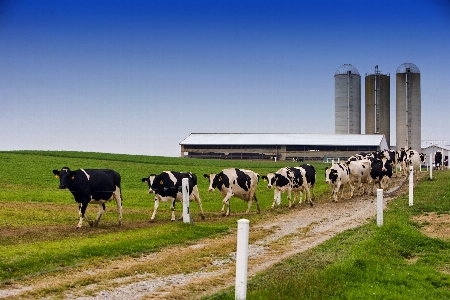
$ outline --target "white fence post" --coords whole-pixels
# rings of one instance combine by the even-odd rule
[[[430,169],[430,174],[429,178],[432,179],[433,179],[433,162],[431,162]]]
[[[413,170],[414,170],[413,166],[410,166],[409,172],[410,170],[409,179],[409,206],[412,206],[413,204],[413,195],[414,181]]]
[[[247,285],[248,253],[249,226],[249,220],[245,219],[239,219],[238,222],[237,243],[236,260],[236,270],[235,293],[235,300],[246,300]]]
[[[377,189],[377,224],[380,228],[383,224],[383,189]]]
[[[182,181],[182,185],[183,205],[183,222],[186,223],[190,223],[189,201],[189,178],[183,178]]]

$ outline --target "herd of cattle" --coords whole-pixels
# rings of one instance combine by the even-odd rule
[[[272,208],[280,204],[281,194],[287,192],[289,207],[295,206],[296,202],[302,203],[302,192],[306,194],[306,201],[313,206],[316,171],[311,164],[303,164],[298,167],[284,167],[275,172],[262,176],[251,170],[232,168],[225,169],[217,174],[203,174],[209,182],[209,192],[218,189],[223,198],[222,215],[226,216],[230,215],[230,198],[235,196],[249,203],[246,213],[249,213],[253,201],[259,214],[260,209],[256,193],[256,189],[260,178],[268,182],[267,188],[274,188],[274,197]],[[350,186],[350,198],[356,189],[362,193],[372,193],[375,185],[384,190],[389,188],[390,180],[393,175],[398,176],[398,168],[403,176],[408,174],[409,166],[413,166],[415,173],[425,160],[425,155],[414,150],[403,149],[396,151],[387,150],[369,153],[362,153],[352,156],[346,161],[335,163],[329,168],[325,168],[325,181],[330,185],[334,202],[338,202],[338,192],[343,193],[344,186]],[[81,228],[83,218],[92,226],[96,226],[105,210],[105,202],[115,199],[119,214],[119,226],[122,225],[122,210],[121,177],[117,172],[107,169],[80,169],[72,172],[68,167],[64,167],[60,170],[53,170],[53,174],[60,179],[59,189],[69,189],[79,206],[79,220],[77,228]],[[197,184],[197,176],[190,172],[165,171],[159,174],[152,174],[141,180],[147,183],[149,188],[148,192],[155,194],[154,209],[150,221],[154,220],[160,202],[169,202],[172,215],[171,220],[175,221],[175,202],[182,202],[182,178],[189,178],[189,199],[197,201],[201,214],[201,218],[205,219]],[[99,204],[99,210],[95,220],[91,221],[85,213],[88,203]],[[435,157],[437,166],[443,166],[442,154],[436,152]],[[291,197],[293,192],[293,201]]]

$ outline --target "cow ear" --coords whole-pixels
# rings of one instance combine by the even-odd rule
[[[148,182],[148,178],[142,178],[142,182]]]
[[[210,175],[205,174],[202,175],[207,179],[211,178],[208,176]]]
[[[53,170],[53,174],[55,175],[55,178],[59,178],[59,171],[57,170]]]
[[[71,179],[74,179],[75,175],[75,171],[71,171],[70,173],[71,177]]]

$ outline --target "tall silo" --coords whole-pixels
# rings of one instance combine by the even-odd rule
[[[378,65],[376,65],[374,74],[366,74],[365,81],[365,134],[383,134],[385,135],[388,146],[390,146],[390,74],[382,74],[378,69]]]
[[[361,78],[357,69],[350,64],[343,64],[335,73],[335,134],[361,134]]]
[[[404,63],[397,68],[396,73],[396,145],[397,149],[404,147],[408,148],[411,147],[415,150],[420,151],[421,149],[421,97],[420,72],[417,66],[411,63]]]

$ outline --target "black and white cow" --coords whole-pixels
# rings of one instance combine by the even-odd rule
[[[309,190],[311,196],[311,200],[315,200],[315,190],[316,172],[315,167],[309,164],[303,164],[299,166],[305,170],[306,179],[308,184]]]
[[[342,187],[341,197],[342,199],[344,190],[344,186],[348,184],[350,188],[350,197],[353,197],[353,187],[350,181],[350,170],[345,163],[334,163],[329,169],[328,166],[325,170],[325,179],[327,184],[329,184],[332,190],[333,202],[338,202],[338,192]]]
[[[441,169],[442,171],[443,167],[443,156],[441,151],[436,151],[434,155],[434,160],[436,169]]]
[[[109,169],[80,169],[72,172],[68,167],[64,167],[60,170],[53,170],[53,174],[60,179],[59,189],[69,189],[79,206],[79,221],[77,227],[77,229],[82,227],[82,221],[84,217],[90,226],[97,226],[100,219],[105,210],[105,203],[115,198],[119,214],[119,226],[122,226],[122,207],[121,184],[121,177],[119,173]],[[99,208],[98,215],[94,221],[90,220],[85,213],[89,203],[98,204]]]
[[[301,196],[300,192],[304,190],[307,196],[307,199],[311,206],[313,205],[310,194],[309,185],[307,181],[306,172],[305,168],[299,167],[285,167],[280,169],[274,173],[268,173],[267,176],[262,176],[261,178],[268,181],[268,188],[274,187],[274,200],[271,208],[273,209],[278,202],[279,205],[278,199],[280,199],[282,193],[287,191],[288,195],[287,197],[289,204],[289,208],[295,206],[297,195],[299,196],[299,203],[301,203]],[[294,198],[292,202],[291,194],[294,193]]]
[[[375,184],[378,184],[379,188],[384,190],[385,191],[389,188],[390,182],[390,180],[392,176],[392,166],[389,162],[389,160],[385,157],[381,158],[377,158],[372,161],[371,166],[370,174],[372,181],[371,190],[371,194],[373,194],[373,188]]]
[[[413,168],[413,172],[416,180],[418,181],[419,178],[418,178],[417,174],[420,169],[421,163],[420,153],[418,151],[410,149],[406,152],[407,154],[406,163],[409,173],[409,169],[411,165]]]
[[[398,163],[398,158],[397,151],[393,150],[385,150],[384,153],[384,158],[385,156],[388,160],[388,162],[391,166],[393,170],[393,173],[395,173],[395,177],[397,177],[397,168],[399,161]]]
[[[254,200],[257,210],[260,214],[260,209],[256,194],[256,190],[259,179],[259,174],[250,170],[232,168],[224,169],[219,173],[204,174],[204,176],[210,183],[208,191],[212,192],[216,187],[223,197],[222,216],[230,216],[230,198],[234,196],[248,202],[248,207],[246,211],[247,215],[249,213],[252,203]],[[227,207],[225,211],[225,206]]]
[[[407,159],[407,153],[405,148],[401,148],[400,150],[397,150],[397,164],[400,165],[401,170],[402,174],[406,176],[408,174]],[[408,150],[410,150],[409,148]]]
[[[361,194],[365,194],[365,185],[370,185],[370,170],[371,164],[370,160],[366,159],[360,159],[362,160],[348,161],[346,163],[350,171],[349,180],[352,185],[355,184],[358,190],[362,190]]]
[[[195,199],[201,211],[201,218],[205,219],[201,201],[198,190],[197,181],[197,176],[190,172],[165,171],[159,174],[151,174],[146,178],[142,178],[142,182],[147,182],[149,187],[148,193],[155,193],[154,204],[154,210],[150,220],[152,223],[155,219],[156,213],[159,206],[159,201],[165,202],[170,201],[171,205],[170,207],[172,215],[171,217],[171,221],[175,221],[175,202],[182,202],[183,198],[182,193],[182,181],[184,178],[188,178],[189,192],[189,200],[191,201]]]

